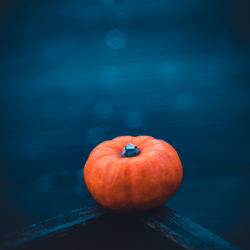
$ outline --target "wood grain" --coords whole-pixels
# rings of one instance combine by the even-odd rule
[[[169,208],[164,206],[142,217],[142,221],[152,229],[158,231],[162,235],[167,238],[175,242],[179,245],[186,249],[238,249],[223,239],[192,221],[178,214]]]
[[[118,231],[126,225],[129,233],[129,227],[137,226],[138,224],[131,224],[131,221],[142,223],[168,240],[164,243],[168,245],[170,240],[176,247],[174,248],[195,249],[238,249],[229,243],[216,235],[188,219],[182,216],[165,206],[155,210],[141,214],[123,215],[114,214],[109,212],[98,205],[95,204],[87,208],[81,208],[45,221],[38,224],[35,224],[14,235],[8,236],[2,239],[0,249],[13,249],[20,248],[29,249],[33,245],[39,246],[45,242],[49,245],[49,240],[53,240],[62,239],[75,234],[82,229],[87,227],[90,223],[96,223],[96,234],[102,234],[102,224],[97,223],[99,221],[105,216],[107,220],[104,224],[108,225],[106,229]],[[80,236],[81,240],[84,238],[84,232]],[[125,235],[123,236],[126,240],[126,231],[123,231]]]
[[[36,245],[42,242],[52,238],[59,238],[65,235],[70,232],[78,231],[81,227],[93,222],[108,212],[98,205],[96,204],[86,208],[77,209],[65,214],[63,214],[51,219],[49,219],[40,223],[31,225],[31,226],[26,228],[21,232],[16,234],[12,234],[3,238],[0,242],[0,249],[6,249],[25,248],[31,245],[35,242]]]

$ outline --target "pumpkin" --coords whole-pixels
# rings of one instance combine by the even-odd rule
[[[102,142],[93,149],[88,158],[83,171],[85,183],[87,188],[95,200],[104,207],[110,210],[118,212],[132,212],[148,210],[159,206],[166,202],[177,190],[181,184],[183,173],[182,165],[179,156],[173,147],[163,140],[157,139],[150,136],[139,136],[135,137],[129,136],[121,136],[114,139]]]

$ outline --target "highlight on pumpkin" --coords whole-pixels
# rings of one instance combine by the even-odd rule
[[[83,170],[84,178],[87,188],[95,200],[104,207],[110,210],[118,212],[133,212],[149,210],[162,205],[177,191],[182,181],[183,173],[182,163],[175,149],[164,140],[156,139],[150,136],[121,136],[110,140],[102,142],[93,149],[87,160]]]

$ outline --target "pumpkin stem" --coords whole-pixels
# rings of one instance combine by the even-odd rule
[[[123,157],[132,157],[138,155],[140,152],[139,148],[137,146],[132,143],[128,143],[123,149],[121,155]]]

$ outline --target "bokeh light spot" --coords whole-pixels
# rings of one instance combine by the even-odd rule
[[[87,137],[88,142],[93,143],[99,143],[103,141],[105,137],[105,132],[103,128],[96,126],[91,127],[89,130],[88,130],[86,134],[86,139]]]
[[[163,77],[163,78],[168,79],[173,79],[177,77],[178,77],[178,65],[176,63],[170,62],[165,62],[161,65],[160,69],[161,73]]]
[[[129,24],[131,20],[131,16],[127,9],[123,8],[125,9],[120,9],[113,13],[112,20],[115,23],[121,25],[127,25]]]
[[[104,66],[101,71],[100,78],[101,76],[101,82],[105,83],[106,84],[113,84],[118,82],[119,81],[120,73],[120,69],[114,66]]]
[[[116,1],[114,0],[99,0],[101,3],[106,4],[110,4]]]
[[[108,103],[104,101],[99,101],[101,102],[96,103],[93,108],[94,110],[95,115],[99,118],[104,119],[109,117],[112,113],[112,106]]]
[[[189,93],[182,92],[177,94],[176,94],[172,100],[172,103],[176,110],[186,110],[191,108],[192,107],[194,102],[193,95]]]
[[[106,44],[109,48],[116,49],[120,49],[124,47],[126,45],[127,41],[127,37],[125,33],[121,30],[117,29],[115,29],[108,32],[107,33],[105,37],[105,40]]]
[[[39,183],[39,188],[43,190],[52,190],[67,189],[74,188],[77,184],[77,179],[74,173],[67,171],[59,171],[61,172],[56,172],[40,178]]]

